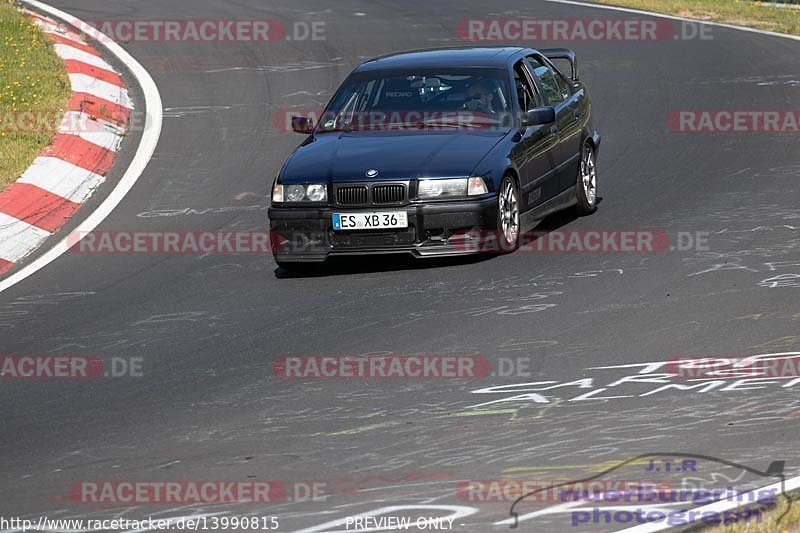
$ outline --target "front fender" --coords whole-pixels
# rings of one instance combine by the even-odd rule
[[[490,192],[496,193],[499,189],[502,179],[509,170],[513,170],[519,177],[519,172],[511,156],[512,138],[515,132],[511,132],[505,136],[486,154],[472,170],[471,175],[483,177]]]

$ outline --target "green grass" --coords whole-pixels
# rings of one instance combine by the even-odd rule
[[[712,527],[703,530],[704,533],[792,533],[800,532],[800,502],[797,494],[790,494],[789,496],[792,500],[791,506],[784,497],[779,498],[777,505],[769,509],[762,511],[762,519],[760,523],[754,518],[747,522],[743,521],[739,524]],[[779,518],[781,522],[777,522]]]
[[[638,9],[696,19],[734,24],[782,33],[800,35],[800,10],[797,6],[781,8],[771,4],[746,0],[592,0],[597,3]]]
[[[59,122],[55,117],[61,117],[66,108],[71,91],[70,84],[63,62],[56,54],[50,40],[7,0],[0,0],[0,190],[16,180],[35,158],[50,142]],[[20,112],[29,111],[36,116],[51,116],[55,118],[43,127],[32,128],[21,123]]]

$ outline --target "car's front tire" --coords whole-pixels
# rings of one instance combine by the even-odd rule
[[[578,169],[577,182],[575,186],[577,199],[576,211],[578,215],[588,215],[594,213],[597,209],[597,178],[595,148],[588,142],[584,144],[581,155],[581,160]]]
[[[503,179],[499,188],[498,205],[498,220],[497,224],[499,251],[501,253],[509,253],[518,249],[520,244],[520,226],[519,197],[518,186],[512,176],[506,175]]]

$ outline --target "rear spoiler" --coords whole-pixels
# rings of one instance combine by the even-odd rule
[[[557,59],[569,61],[572,70],[570,78],[574,81],[579,81],[579,73],[576,55],[574,51],[564,48],[553,48],[550,49],[539,50],[544,56],[551,60]]]

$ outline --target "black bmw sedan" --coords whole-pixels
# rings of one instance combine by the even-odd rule
[[[320,117],[293,116],[291,129],[308,137],[287,159],[274,182],[269,213],[273,252],[278,265],[287,269],[300,263],[320,262],[335,254],[410,253],[418,257],[466,254],[488,249],[475,241],[492,242],[497,253],[517,250],[522,234],[554,211],[571,208],[583,216],[596,210],[596,158],[601,135],[594,129],[589,91],[579,79],[576,55],[568,49],[537,50],[517,47],[420,50],[372,59],[356,68],[337,91]],[[555,61],[570,66],[568,75],[556,68]]]

